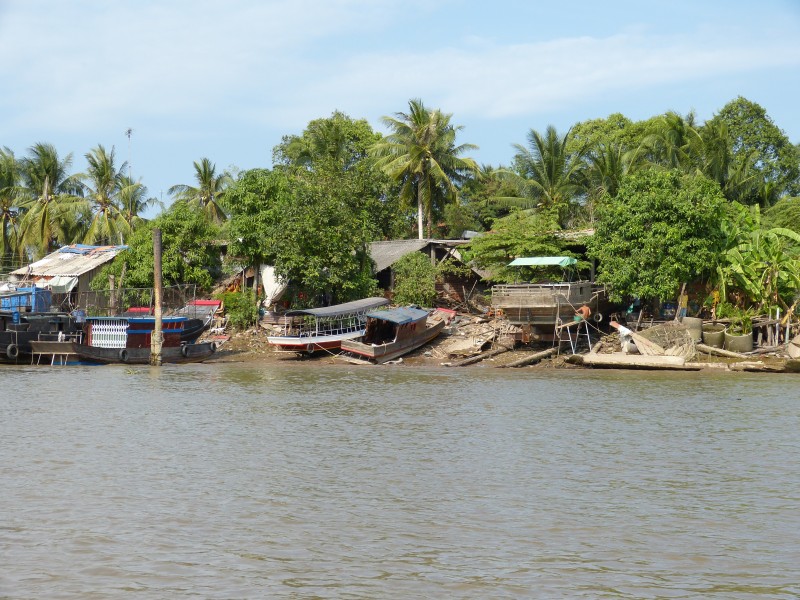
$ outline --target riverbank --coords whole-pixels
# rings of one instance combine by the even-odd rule
[[[278,351],[268,343],[266,331],[259,329],[251,329],[243,332],[235,332],[217,339],[219,348],[213,358],[206,362],[216,363],[283,364],[316,362],[320,364],[348,364],[336,358],[334,354],[319,353],[314,356],[304,356],[289,352]],[[776,355],[762,355],[742,358],[718,357],[699,352],[686,367],[694,370],[725,371],[751,371],[780,372],[785,370],[787,359]],[[464,358],[450,356],[446,350],[452,341],[452,336],[442,335],[431,343],[403,357],[401,364],[407,366],[437,367],[457,365]],[[536,353],[551,347],[546,344],[517,346],[513,349],[490,355],[498,346],[494,344],[474,356],[485,356],[468,366],[480,368],[503,368],[531,357]],[[582,365],[580,355],[573,356],[562,345],[562,352],[522,367],[530,369],[584,369],[593,367]],[[606,354],[615,354],[621,349],[616,334],[598,335],[598,342],[602,344],[600,351]]]

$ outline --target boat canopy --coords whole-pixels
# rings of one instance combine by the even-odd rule
[[[576,264],[577,260],[575,258],[563,256],[554,256],[550,257],[520,257],[511,262],[508,266],[554,266],[567,267]]]
[[[284,313],[288,316],[296,316],[307,315],[317,317],[335,317],[345,315],[352,313],[359,313],[381,306],[389,304],[388,299],[381,297],[373,297],[326,307],[291,310]]]
[[[416,307],[409,306],[407,307],[400,307],[388,309],[373,311],[366,313],[366,317],[370,318],[382,320],[400,325],[419,320],[426,317],[428,313],[427,311]]]

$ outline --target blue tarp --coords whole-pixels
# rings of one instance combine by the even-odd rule
[[[379,319],[397,324],[403,324],[419,320],[427,316],[428,311],[419,308],[408,306],[410,307],[400,307],[382,310],[371,311],[365,314],[369,318]]]
[[[26,288],[19,288],[14,292],[9,293],[3,296],[0,300],[0,307],[5,310],[23,310],[30,309],[30,312],[45,312],[49,311],[52,299],[52,295],[50,290],[34,287],[28,287]]]

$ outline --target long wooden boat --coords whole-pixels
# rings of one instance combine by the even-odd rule
[[[73,350],[78,356],[81,361],[86,362],[108,364],[150,364],[151,348],[124,348],[120,349],[96,347],[73,343]],[[213,341],[205,343],[183,344],[179,346],[162,347],[162,363],[180,363],[201,362],[213,356],[216,350],[216,345]]]
[[[284,335],[268,336],[268,342],[280,350],[310,354],[322,350],[338,350],[344,341],[364,336],[367,319],[366,314],[378,307],[387,305],[390,301],[381,297],[373,297],[327,307],[286,311],[283,319]]]
[[[365,335],[359,340],[355,339],[343,341],[340,346],[345,360],[352,358],[354,362],[363,361],[379,364],[398,358],[426,344],[438,336],[453,316],[454,312],[438,309],[430,313],[426,310],[412,306],[372,311],[368,313]]]
[[[117,363],[146,364],[150,363],[152,333],[155,325],[155,317],[87,317],[82,342],[73,344],[73,350],[82,361],[97,363]],[[186,317],[176,316],[162,318],[162,363],[175,363],[200,362],[212,356],[216,350],[216,343],[188,343],[182,339],[185,327],[190,320]]]

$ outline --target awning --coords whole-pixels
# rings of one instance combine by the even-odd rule
[[[366,313],[366,317],[370,318],[382,320],[400,325],[419,320],[427,316],[428,311],[408,306],[410,307],[401,307],[374,311]]]
[[[518,258],[511,262],[508,266],[554,266],[567,267],[576,264],[577,260],[574,258],[562,256],[555,256],[553,257],[524,257]]]
[[[56,275],[46,282],[47,286],[49,286],[52,293],[59,294],[63,294],[68,293],[74,289],[78,284],[79,278],[72,276],[64,276]]]
[[[317,317],[335,317],[352,313],[359,313],[390,303],[386,298],[378,297],[372,297],[332,306],[308,309],[301,309],[286,311],[286,316],[294,316],[307,315]]]

